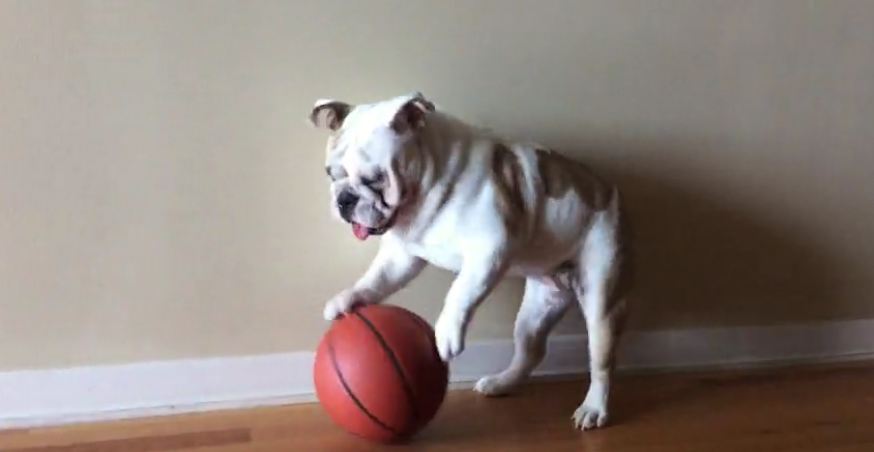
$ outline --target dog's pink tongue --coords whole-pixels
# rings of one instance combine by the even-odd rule
[[[366,240],[369,236],[368,228],[357,223],[352,223],[352,227],[354,235],[360,240]]]

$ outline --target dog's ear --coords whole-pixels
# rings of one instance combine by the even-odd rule
[[[401,99],[402,103],[396,112],[390,123],[391,128],[398,134],[403,134],[409,131],[418,129],[424,125],[427,114],[431,112],[435,111],[435,106],[420,93],[416,92]]]
[[[329,129],[335,131],[341,127],[345,118],[351,110],[352,106],[344,102],[324,99],[319,99],[315,104],[310,114],[309,118],[312,124],[317,127]]]

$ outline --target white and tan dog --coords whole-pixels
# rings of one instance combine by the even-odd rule
[[[380,249],[367,272],[354,285],[328,302],[323,315],[330,320],[358,305],[381,302],[412,280],[429,263],[457,273],[434,329],[440,356],[447,361],[463,352],[466,329],[475,310],[504,275],[526,277],[525,294],[515,324],[515,354],[509,367],[501,373],[480,379],[475,389],[486,395],[505,394],[525,380],[545,354],[546,336],[574,300],[578,300],[586,320],[589,341],[591,382],[584,400],[572,415],[577,428],[586,429],[603,426],[608,420],[608,398],[616,344],[624,315],[624,242],[621,236],[623,221],[618,190],[594,176],[586,167],[536,145],[505,142],[438,110],[419,93],[370,104],[354,106],[334,100],[317,101],[310,115],[313,124],[331,130],[327,148],[327,172],[331,180],[332,212],[350,224],[358,239],[381,234]]]

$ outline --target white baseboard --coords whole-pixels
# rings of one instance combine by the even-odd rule
[[[256,356],[182,360],[45,370],[0,372],[0,429],[135,417],[226,408],[239,408],[291,403],[314,400],[311,376],[313,352],[297,352]],[[785,326],[688,329],[630,333],[623,339],[619,368],[635,370],[664,370],[688,368],[732,368],[804,362],[810,363],[874,358],[874,323],[874,319]],[[509,362],[513,349],[511,340],[473,342],[452,365],[452,383],[467,385],[480,376],[501,370]],[[536,373],[541,376],[578,374],[586,370],[586,348],[584,335],[552,337],[547,357]]]

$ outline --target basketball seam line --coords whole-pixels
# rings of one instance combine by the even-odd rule
[[[400,378],[412,412],[415,423],[419,421],[419,413],[416,404],[413,390],[409,382],[397,357],[387,343],[384,338],[370,321],[361,313],[355,310],[354,314],[372,331],[384,350]]]
[[[362,412],[376,424],[384,429],[397,435],[399,434],[399,431],[380,420],[376,415],[369,411],[353,392],[349,386],[337,362],[333,345],[329,339],[327,344],[330,358],[335,371],[345,391]]]
[[[421,328],[425,332],[429,339],[429,344],[431,345],[434,356],[442,361],[437,350],[436,342],[435,340],[433,331],[430,325],[423,319],[417,316],[414,316],[414,320]]]

